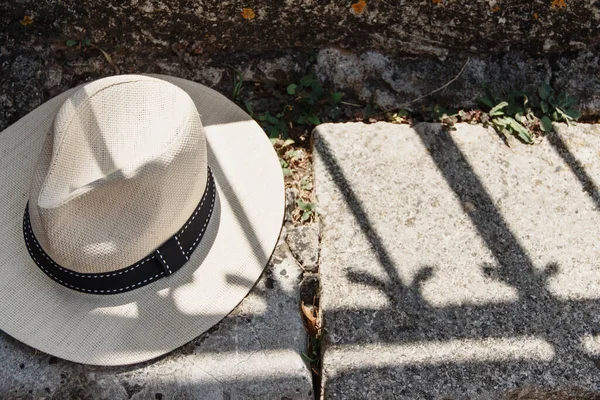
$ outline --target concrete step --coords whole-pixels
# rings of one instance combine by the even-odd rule
[[[265,272],[255,287],[230,315],[206,333],[184,346],[157,360],[126,367],[98,367],[81,365],[55,358],[30,348],[0,332],[0,399],[39,399],[144,400],[199,399],[203,400],[270,399],[308,400],[314,398],[311,373],[301,356],[306,350],[306,332],[299,313],[299,282],[302,270],[286,243],[286,235],[297,229],[289,225],[283,231],[277,248]]]
[[[600,126],[558,127],[560,133],[547,136],[540,145],[529,146],[517,143],[509,149],[492,130],[460,123],[452,132],[437,124],[402,125],[350,123],[320,125],[313,133],[315,186],[321,222],[321,304],[326,332],[322,382],[325,399],[467,399],[536,398],[591,398],[600,392],[600,184]]]

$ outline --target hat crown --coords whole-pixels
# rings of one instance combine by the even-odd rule
[[[32,229],[45,252],[62,267],[81,273],[102,273],[124,268],[145,257],[181,228],[198,204],[207,185],[207,158],[204,131],[195,105],[185,91],[165,81],[145,76],[127,75],[98,80],[82,87],[63,104],[55,119],[53,129],[48,135],[34,175],[29,202]]]

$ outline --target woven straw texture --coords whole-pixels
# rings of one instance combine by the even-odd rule
[[[206,186],[207,165],[204,132],[194,103],[186,93],[170,83],[150,77],[125,75],[102,79],[84,86],[67,99],[56,116],[52,133],[45,141],[34,175],[29,204],[32,229],[41,245],[51,258],[61,266],[80,273],[99,273],[122,269],[144,258],[181,228],[197,206]]]
[[[93,365],[125,365],[148,360],[169,352],[200,335],[227,315],[245,296],[260,276],[275,246],[281,227],[284,209],[284,189],[282,176],[276,155],[262,129],[242,110],[222,95],[200,84],[172,77],[154,76],[184,89],[189,97],[180,95],[168,85],[138,76],[112,77],[124,93],[108,96],[97,95],[96,102],[76,101],[98,91],[94,85],[72,89],[45,103],[0,134],[0,236],[3,240],[0,246],[0,329],[32,347],[64,359]],[[84,272],[99,272],[123,267],[141,258],[179,228],[195,206],[206,185],[206,163],[207,158],[218,188],[215,208],[204,238],[183,268],[171,276],[130,292],[108,296],[85,294],[68,289],[48,278],[32,261],[23,240],[22,218],[29,197],[38,198],[36,234],[47,235],[45,245],[51,242],[53,256]],[[127,86],[131,80],[141,80],[150,92],[162,91],[161,98],[149,104],[150,116],[137,116],[128,113],[136,104],[120,104],[120,97],[128,97]],[[110,230],[115,221],[97,221],[92,217],[106,211],[112,217],[136,221],[139,216],[121,214],[134,201],[142,201],[157,213],[142,213],[146,221],[126,223],[125,234],[114,237],[88,230]],[[121,143],[119,128],[132,123],[119,120],[113,113],[152,122],[142,127],[157,140],[134,143]],[[74,107],[89,116],[74,122],[83,128],[115,133],[103,135],[104,144],[84,136],[67,143],[72,133]],[[62,239],[49,227],[56,222],[71,235],[83,241],[74,245]],[[67,146],[84,146],[89,152],[79,152],[81,159],[74,159],[57,144],[61,139]],[[123,181],[124,188],[111,196],[102,192],[103,187],[113,188],[116,180]],[[154,188],[143,197],[137,190],[147,184],[154,178]],[[65,158],[60,165],[50,166],[51,155]],[[161,127],[177,133],[160,139]],[[195,120],[190,97],[202,121]],[[160,120],[163,110],[172,114],[168,120]],[[126,149],[118,153],[109,150],[119,146]],[[126,247],[136,249],[129,254],[122,254]],[[63,178],[52,183],[54,172]],[[48,139],[55,125],[55,140]],[[181,172],[186,168],[193,170],[189,174]]]

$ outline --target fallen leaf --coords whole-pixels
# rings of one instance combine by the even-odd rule
[[[356,3],[352,4],[352,6],[351,6],[354,12],[354,13],[359,14],[363,13],[366,7],[366,1],[364,0],[360,0]]]
[[[108,63],[114,68],[117,75],[121,74],[120,73],[120,70],[116,64],[114,62],[109,54],[99,47],[95,45],[90,43],[90,46],[95,48],[99,50],[103,55]]]
[[[31,16],[27,15],[25,15],[21,21],[19,21],[21,25],[25,26],[33,23],[33,18]]]
[[[432,3],[435,4],[443,4],[443,0],[432,0]]]
[[[500,11],[500,8],[497,4],[496,6],[492,8],[492,12],[494,12],[495,13]]]
[[[316,337],[318,332],[318,324],[316,316],[314,314],[314,310],[313,306],[306,306],[302,300],[301,305],[301,309],[306,319],[307,326],[308,332],[312,337]]]
[[[566,8],[566,1],[564,0],[553,0],[551,6],[551,8]]]
[[[250,8],[243,8],[242,11],[242,16],[244,19],[251,20],[255,18],[255,12]]]

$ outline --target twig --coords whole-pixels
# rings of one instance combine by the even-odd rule
[[[423,99],[429,96],[445,89],[458,79],[462,74],[470,61],[470,57],[469,57],[457,75],[452,79],[442,86],[434,90],[415,99],[401,104],[395,107],[389,109],[383,110],[384,113],[393,111],[401,109],[407,106]]]
[[[102,53],[109,64],[114,68],[117,75],[121,74],[119,69],[112,59],[110,55],[104,51],[104,50],[97,46],[92,43],[90,43],[89,46],[90,46],[97,49]]]
[[[340,104],[356,107],[362,107],[361,105],[347,102],[341,101],[340,100]]]

